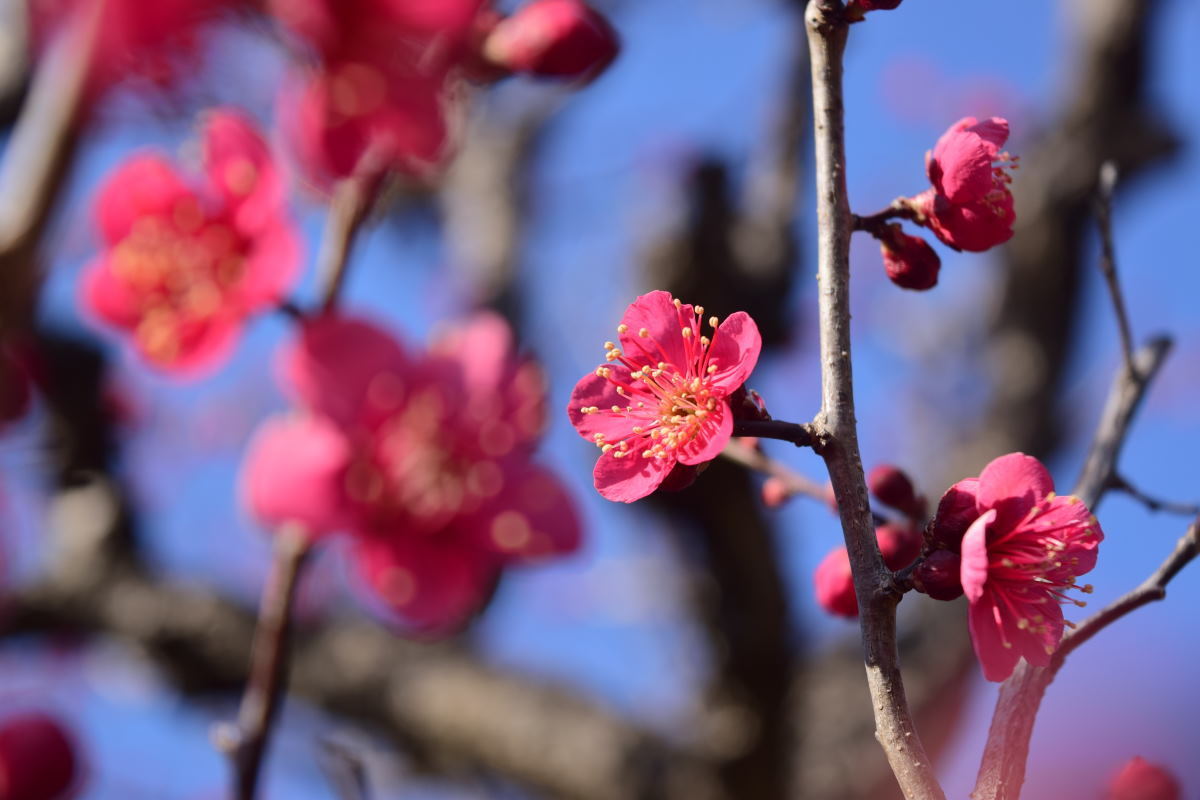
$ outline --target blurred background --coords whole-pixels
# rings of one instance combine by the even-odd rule
[[[826,616],[813,601],[812,568],[842,537],[825,505],[802,498],[770,510],[759,499],[761,478],[718,463],[690,490],[624,507],[602,500],[590,485],[594,452],[562,414],[574,382],[596,365],[626,304],[649,288],[667,288],[722,315],[744,308],[758,320],[768,347],[750,383],[776,418],[807,421],[819,406],[807,73],[800,5],[783,0],[596,2],[621,35],[621,55],[593,84],[575,90],[518,77],[470,93],[459,153],[439,180],[401,190],[371,219],[356,248],[342,300],[418,347],[440,326],[482,305],[503,311],[550,376],[551,421],[539,454],[569,484],[585,522],[585,545],[571,558],[507,572],[489,608],[465,634],[445,643],[406,643],[362,616],[337,542],[320,551],[302,589],[295,679],[266,769],[265,798],[338,798],[333,777],[360,763],[375,798],[580,797],[890,798],[897,794],[873,734],[854,625]],[[931,499],[1000,453],[1021,449],[1045,459],[1064,493],[1075,481],[1120,356],[1115,321],[1100,277],[1091,202],[1099,163],[1112,157],[1122,170],[1113,216],[1118,259],[1136,341],[1165,332],[1177,342],[1131,433],[1120,472],[1147,493],[1188,503],[1200,500],[1194,454],[1200,442],[1194,395],[1200,368],[1200,280],[1190,234],[1200,211],[1200,162],[1191,143],[1200,122],[1199,4],[1185,0],[912,0],[853,27],[846,62],[848,177],[853,210],[866,214],[925,187],[924,152],[960,116],[1006,116],[1013,130],[1017,236],[986,255],[938,249],[944,264],[936,290],[907,293],[888,282],[874,241],[855,236],[852,262],[858,413],[865,462],[901,465]],[[80,315],[78,276],[100,246],[89,209],[100,180],[135,150],[187,156],[203,108],[235,104],[269,128],[289,55],[267,22],[250,13],[224,20],[201,37],[199,65],[169,91],[126,86],[109,93],[89,118],[38,250],[44,275],[33,316],[63,397],[43,397],[0,437],[0,531],[7,613],[0,619],[0,716],[40,708],[73,730],[84,765],[77,797],[95,800],[226,797],[227,766],[208,740],[212,723],[233,716],[244,675],[249,621],[270,560],[270,542],[240,504],[236,471],[255,425],[287,405],[270,365],[293,325],[283,314],[259,316],[222,370],[197,381],[165,377]],[[1134,754],[1170,767],[1191,797],[1200,797],[1194,734],[1200,576],[1185,570],[1165,601],[1139,611],[1075,653],[1048,692],[1034,735],[1024,798],[1103,798],[1108,776]],[[914,593],[900,607],[908,694],[950,797],[965,798],[973,784],[998,686],[984,682],[966,635],[964,601],[940,605]],[[1163,560],[1188,522],[1112,492],[1098,515],[1107,535],[1094,573],[1093,609],[1135,586]],[[28,52],[21,2],[7,0],[0,60],[8,86],[4,142],[16,121]],[[319,193],[303,186],[291,195],[308,254],[297,301],[311,303],[317,290],[311,267],[327,207]],[[139,568],[91,562],[87,531],[108,526],[136,532]],[[147,629],[120,608],[167,599],[205,614]],[[821,483],[823,466],[811,452],[767,441],[767,452]],[[120,487],[123,511],[79,501],[98,481]],[[98,456],[63,466],[94,437],[111,438]]]

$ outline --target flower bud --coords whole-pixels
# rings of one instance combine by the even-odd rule
[[[730,407],[735,421],[764,421],[771,420],[771,416],[767,410],[763,399],[757,391],[748,389],[743,385],[729,395]]]
[[[590,80],[602,72],[615,57],[619,48],[618,38],[614,30],[603,16],[580,0],[534,0],[511,16],[499,22],[483,42],[483,56],[491,63],[514,72],[529,73],[544,77],[557,77]]]
[[[56,720],[45,714],[33,712],[10,717],[0,724],[0,797],[4,800],[55,800],[65,797],[75,780],[77,766],[71,737]]]
[[[766,479],[762,485],[761,490],[761,494],[763,502],[768,508],[776,508],[780,507],[793,496],[783,480],[775,476],[771,476]]]
[[[848,554],[844,546],[830,552],[817,567],[814,573],[814,585],[817,603],[829,613],[838,616],[852,618],[858,616],[858,606],[853,584]]]
[[[922,541],[921,534],[913,526],[888,523],[877,528],[876,533],[877,543],[884,561],[888,568],[893,570],[900,569],[912,563],[920,552]]]
[[[861,21],[864,17],[864,13],[876,10],[891,10],[896,8],[901,4],[902,0],[850,0],[846,7],[846,11],[847,19],[852,22]]]
[[[948,550],[936,550],[929,554],[913,571],[913,584],[915,589],[937,600],[950,601],[964,594],[960,576],[961,558],[959,554]]]
[[[873,468],[867,477],[868,490],[882,503],[892,508],[908,513],[917,505],[916,493],[911,480],[902,470],[892,464],[880,464]]]
[[[1112,800],[1180,800],[1182,794],[1179,784],[1173,775],[1164,768],[1147,762],[1139,757],[1134,757],[1121,768],[1110,784],[1108,797]]]
[[[940,266],[940,257],[924,239],[904,233],[897,223],[886,226],[886,233],[880,237],[881,252],[886,272],[893,283],[902,288],[921,291],[929,289],[936,285]]]

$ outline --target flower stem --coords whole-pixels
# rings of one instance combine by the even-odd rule
[[[347,275],[349,258],[357,233],[370,210],[378,187],[378,179],[367,175],[353,175],[341,180],[335,188],[322,237],[317,263],[317,272],[321,284],[319,309],[323,312],[332,311],[336,306]]]
[[[837,501],[860,607],[860,623],[868,682],[875,713],[876,733],[904,795],[911,800],[945,800],[914,726],[905,695],[898,662],[895,611],[900,595],[876,545],[857,437],[852,377],[849,293],[849,243],[854,224],[846,190],[842,61],[849,30],[841,0],[810,0],[806,14],[812,73],[818,229],[818,280],[822,405],[814,423],[819,435],[828,443],[822,448]]]
[[[309,542],[303,530],[286,526],[276,534],[273,564],[263,593],[253,645],[249,680],[243,696],[235,727],[226,727],[218,731],[218,747],[229,754],[234,772],[234,797],[238,800],[254,800],[262,765],[286,683],[291,614],[299,578],[309,550]]]

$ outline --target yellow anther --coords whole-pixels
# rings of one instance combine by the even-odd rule
[[[625,334],[628,330],[628,325],[622,323],[617,326],[617,330],[619,334]]]
[[[719,320],[717,316],[714,315],[709,317],[708,321],[711,327],[717,328],[719,324]]]
[[[646,338],[650,335],[647,328],[644,327],[639,329],[638,336],[642,338]]]
[[[682,336],[685,338],[690,338],[692,335],[692,329],[689,327],[683,327],[682,330]]]

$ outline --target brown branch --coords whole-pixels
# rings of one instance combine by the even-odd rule
[[[1118,474],[1113,477],[1109,484],[1111,490],[1123,492],[1142,504],[1149,510],[1153,512],[1163,511],[1169,513],[1187,516],[1194,516],[1200,514],[1200,504],[1181,503],[1163,500],[1149,495],[1134,486],[1125,478]]]
[[[241,703],[236,726],[222,725],[215,730],[218,748],[229,756],[234,774],[234,795],[237,800],[255,800],[262,765],[287,682],[289,637],[293,604],[301,573],[309,548],[309,541],[303,530],[286,528],[277,532],[274,544],[274,560],[264,590],[254,637],[249,678]]]
[[[1118,176],[1118,170],[1115,162],[1108,160],[1102,164],[1099,171],[1096,206],[1097,222],[1101,237],[1101,255],[1099,266],[1108,288],[1118,325],[1123,357],[1127,371],[1133,372],[1133,349],[1131,327],[1117,273],[1111,218],[1112,202]]]
[[[722,452],[722,456],[760,474],[776,478],[782,481],[791,496],[802,495],[826,504],[829,498],[824,486],[791,469],[781,462],[771,458],[756,448],[748,447],[735,440],[730,441]]]
[[[337,303],[347,274],[350,254],[359,229],[369,213],[381,179],[372,172],[343,178],[335,188],[328,212],[316,264],[316,270],[320,284],[319,310],[326,312],[333,310]]]
[[[739,420],[734,423],[733,435],[737,437],[752,437],[773,439],[790,442],[798,447],[809,447],[819,450],[821,443],[814,426],[777,420]]]
[[[845,181],[844,112],[842,94],[842,60],[848,32],[841,2],[834,0],[811,0],[806,14],[812,72],[818,230],[818,280],[822,405],[814,423],[826,442],[822,449],[837,500],[860,608],[860,623],[868,682],[875,711],[876,735],[906,798],[945,798],[914,726],[906,700],[898,662],[895,611],[899,598],[877,548],[857,438],[852,378],[849,291],[849,240],[853,227]]]

